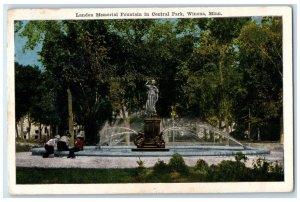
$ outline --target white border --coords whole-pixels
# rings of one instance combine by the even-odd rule
[[[198,8],[194,7],[190,8],[185,7],[181,8],[123,8],[119,11],[134,12],[150,12],[154,10],[158,10],[162,12],[171,11],[176,11],[197,10],[205,12],[220,10],[224,16],[263,16],[274,15],[283,17],[283,61],[284,67],[283,71],[284,77],[283,87],[284,99],[284,156],[285,178],[285,182],[260,182],[216,183],[186,183],[182,184],[174,183],[162,184],[154,184],[150,183],[144,184],[91,184],[77,185],[73,184],[59,185],[16,185],[15,161],[14,118],[15,111],[14,104],[14,39],[13,20],[26,20],[49,19],[53,20],[64,19],[74,19],[76,12],[111,12],[112,9],[37,9],[9,10],[7,34],[8,43],[7,56],[8,63],[7,68],[7,99],[8,103],[7,108],[7,143],[9,147],[9,184],[10,182],[9,190],[11,194],[105,194],[168,193],[231,193],[272,192],[289,192],[293,190],[293,96],[292,53],[292,20],[290,7],[269,7],[263,6],[261,7],[206,7]],[[99,18],[81,18],[84,19],[101,19]],[[113,9],[117,12],[118,9]]]

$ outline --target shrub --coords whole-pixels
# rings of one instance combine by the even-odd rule
[[[284,172],[283,167],[277,162],[279,161],[275,161],[274,166],[272,163],[270,170],[270,171],[274,173],[278,173],[283,174]]]
[[[277,181],[284,180],[284,170],[282,166],[283,165],[280,165],[277,161],[273,164],[272,162],[270,170],[271,174],[271,179]]]
[[[253,166],[253,170],[258,171],[256,172],[267,173],[269,169],[269,161],[268,163],[265,159],[259,158],[255,161],[254,160],[252,164]]]
[[[16,144],[16,150],[17,154],[19,152],[30,152],[32,148],[30,145],[22,145]]]
[[[260,158],[255,161],[253,161],[253,168],[252,172],[256,177],[256,179],[261,180],[277,180],[275,181],[283,180],[284,178],[284,174],[283,167],[277,162],[276,161],[274,165],[273,163],[261,158]]]
[[[209,169],[209,166],[207,162],[201,159],[199,159],[198,161],[197,159],[196,165],[195,163],[194,169],[198,171],[205,172]]]
[[[208,171],[207,176],[207,180],[210,181],[218,181],[222,182],[231,181],[247,181],[251,180],[251,173],[249,172],[251,169],[246,167],[245,164],[237,161],[223,160],[217,165],[212,165]]]
[[[145,168],[144,161],[141,160],[139,156],[139,159],[140,160],[136,161],[138,165],[139,170],[140,169],[144,169]]]
[[[235,155],[235,159],[238,163],[239,162],[242,160],[245,162],[249,159],[241,152],[237,152]]]
[[[165,173],[169,171],[168,165],[162,160],[158,160],[155,164],[153,168],[154,172],[157,173]]]
[[[170,170],[173,171],[181,173],[188,173],[188,168],[184,161],[183,157],[180,154],[176,153],[174,154],[173,154],[171,159],[170,160],[168,164]]]

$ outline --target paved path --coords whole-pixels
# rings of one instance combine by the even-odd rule
[[[86,156],[79,156],[74,159],[69,159],[65,157],[60,157],[48,158],[44,159],[40,156],[35,156],[31,155],[31,152],[23,152],[19,153],[16,153],[16,167],[32,167],[55,168],[133,168],[138,166],[136,162],[140,159],[137,157],[108,157]],[[234,160],[234,156],[200,156],[198,157],[184,157],[185,162],[189,166],[194,166],[197,160],[201,159],[205,160],[208,164],[216,164],[224,160]],[[283,151],[271,151],[270,155],[258,156],[246,156],[250,159],[246,162],[246,166],[251,167],[253,160],[260,158],[265,158],[265,159],[273,162],[277,161],[281,164],[283,164]],[[140,160],[144,161],[146,167],[151,167],[160,159],[167,163],[169,162],[170,157],[141,157]]]

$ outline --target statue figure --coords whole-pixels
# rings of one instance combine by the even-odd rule
[[[156,115],[156,112],[155,105],[158,99],[158,88],[154,85],[156,84],[155,80],[153,80],[149,82],[148,80],[146,83],[147,88],[148,86],[148,96],[146,104],[146,113],[149,117],[150,116]]]
[[[134,143],[137,147],[136,149],[132,149],[132,151],[168,151],[170,150],[165,148],[165,143],[163,135],[163,132],[160,131],[160,128],[161,118],[157,116],[155,105],[158,100],[158,95],[159,91],[157,87],[154,85],[156,84],[155,80],[150,80],[152,81],[147,81],[145,85],[148,89],[147,94],[147,99],[145,113],[146,117],[144,119],[144,132],[139,132],[137,136],[134,141]]]

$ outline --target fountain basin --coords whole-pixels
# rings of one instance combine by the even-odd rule
[[[88,156],[111,157],[139,157],[143,156],[147,157],[161,157],[165,156],[166,157],[171,156],[175,153],[178,153],[183,156],[230,156],[234,155],[239,152],[245,155],[263,155],[270,154],[270,150],[258,148],[251,147],[233,146],[224,146],[216,145],[218,146],[208,145],[187,145],[181,146],[178,145],[174,146],[170,146],[165,148],[170,150],[168,151],[133,151],[132,149],[137,148],[133,146],[85,146],[83,151],[76,152],[75,155],[78,156]],[[37,155],[42,156],[45,152],[45,148],[32,148],[32,155]],[[61,152],[55,151],[55,154],[62,156],[67,156],[69,152],[67,151],[63,151]]]

